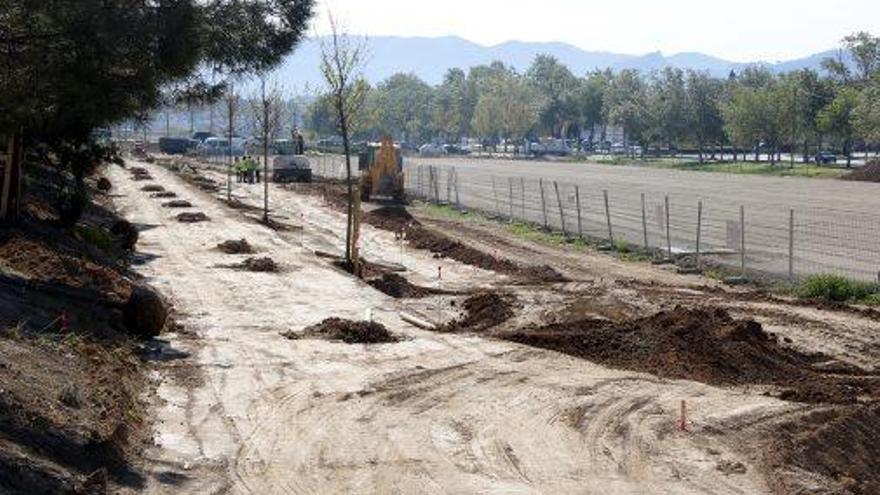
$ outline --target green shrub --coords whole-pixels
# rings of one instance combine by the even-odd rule
[[[804,298],[819,298],[833,302],[860,302],[869,303],[880,302],[880,284],[855,281],[836,275],[824,274],[826,275],[814,275],[809,277],[800,284],[796,291],[798,296]]]
[[[88,226],[77,226],[75,230],[80,239],[102,250],[106,251],[112,248],[113,244],[113,240],[110,234],[101,228]]]

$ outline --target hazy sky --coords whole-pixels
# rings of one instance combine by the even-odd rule
[[[510,40],[567,42],[587,50],[640,54],[660,50],[667,54],[685,51],[697,51],[739,62],[762,60],[770,62],[795,58],[837,47],[842,36],[864,29],[880,35],[880,0],[540,0],[528,2],[513,0],[318,0],[319,20],[314,24],[318,33],[325,33],[328,9],[353,33],[370,35],[435,36],[456,35],[483,44],[494,44]]]

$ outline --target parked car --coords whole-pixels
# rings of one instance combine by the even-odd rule
[[[198,143],[202,143],[207,139],[212,137],[216,137],[211,132],[205,131],[197,131],[192,135],[192,139],[198,142]]]
[[[188,138],[179,138],[163,137],[159,139],[158,144],[160,152],[170,155],[180,155],[185,154],[190,150],[195,148],[198,143]]]
[[[222,138],[212,137],[205,140],[198,148],[199,153],[206,156],[227,156],[231,155],[240,157],[245,155],[246,141],[244,138],[233,138],[231,146],[228,138]]]
[[[827,151],[823,151],[815,154],[814,161],[818,164],[836,164],[838,159],[837,160],[837,156]]]
[[[443,146],[443,147],[447,154],[452,155],[468,155],[471,153],[470,150],[454,144],[448,144]]]
[[[448,153],[444,146],[439,145],[435,144],[424,144],[418,149],[418,153],[422,156],[429,157],[434,157],[447,155]]]

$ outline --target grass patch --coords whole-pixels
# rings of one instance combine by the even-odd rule
[[[109,233],[102,228],[90,226],[81,225],[75,227],[75,232],[76,236],[85,242],[94,246],[104,251],[110,250],[113,246],[113,239]]]
[[[725,173],[744,175],[756,175],[780,177],[798,177],[811,178],[838,179],[849,173],[846,169],[810,164],[796,164],[792,168],[789,163],[778,163],[774,166],[769,163],[737,162],[707,163],[701,164],[697,161],[662,161],[651,163],[646,166],[679,170]]]
[[[794,293],[799,297],[803,298],[822,299],[830,302],[843,303],[857,303],[873,305],[880,305],[880,283],[873,283],[856,281],[837,275],[824,274],[810,276],[794,288]]]

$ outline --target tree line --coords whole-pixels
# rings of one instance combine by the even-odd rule
[[[88,0],[62,1],[4,0],[0,4],[0,136],[0,148],[8,142],[3,167],[0,220],[14,216],[20,196],[23,161],[38,160],[60,170],[58,177],[70,177],[75,187],[58,187],[62,203],[81,207],[84,201],[84,179],[107,155],[107,150],[95,145],[92,131],[129,119],[145,121],[153,110],[176,102],[197,105],[220,100],[228,89],[227,81],[244,74],[263,74],[274,69],[304,36],[314,9],[314,0]]]
[[[586,136],[590,142],[604,141],[602,134],[610,125],[623,130],[624,142],[641,145],[642,150],[695,150],[701,159],[717,150],[754,151],[757,160],[764,153],[775,163],[782,152],[802,153],[805,158],[825,146],[832,146],[850,157],[855,146],[876,146],[880,141],[880,39],[864,32],[845,37],[839,58],[824,61],[821,71],[806,69],[777,75],[762,66],[749,67],[726,78],[711,77],[708,72],[670,68],[646,74],[633,70],[595,70],[580,78],[552,56],[539,55],[523,74],[499,61],[467,70],[449,69],[440,85],[431,86],[412,74],[401,73],[365,90],[364,103],[354,135],[362,139],[375,139],[387,133],[399,140],[417,144],[432,141],[454,142],[464,138],[478,138],[489,144],[503,140],[520,141],[546,136],[575,139]],[[308,123],[317,134],[333,134],[337,126],[332,94],[320,95],[309,109]]]

